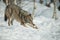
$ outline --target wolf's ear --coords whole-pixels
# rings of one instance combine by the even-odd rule
[[[31,14],[28,15],[31,16]]]

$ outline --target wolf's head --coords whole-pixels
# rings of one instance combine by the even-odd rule
[[[32,21],[33,19],[32,14],[29,14],[28,16]]]
[[[33,18],[31,14],[28,15],[24,17],[26,17],[25,21],[28,23],[29,23],[33,22]]]

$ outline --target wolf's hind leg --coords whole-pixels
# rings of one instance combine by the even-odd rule
[[[8,20],[8,26],[10,26],[10,17]]]
[[[11,25],[13,25],[13,22],[14,18],[12,18],[11,21]]]

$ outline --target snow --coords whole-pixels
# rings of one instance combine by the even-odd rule
[[[9,26],[8,26],[7,22],[4,21],[4,13],[6,5],[5,7],[4,3],[0,2],[0,40],[60,40],[60,13],[59,15],[60,11],[57,10],[57,15],[58,13],[57,17],[58,15],[58,20],[55,20],[51,18],[53,13],[53,8],[52,7],[50,8],[47,7],[38,3],[36,3],[35,16],[34,20],[33,21],[37,26],[39,29],[33,29],[32,27],[28,26],[29,27],[24,27],[18,23],[18,22],[14,20],[13,25]],[[29,12],[30,13],[32,13],[33,7],[33,2],[32,2],[27,5],[21,8]],[[24,5],[26,4],[24,3],[28,3],[28,2],[24,2],[23,6]]]

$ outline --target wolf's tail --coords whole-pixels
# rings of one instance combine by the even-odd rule
[[[7,21],[7,17],[5,13],[4,20]]]

